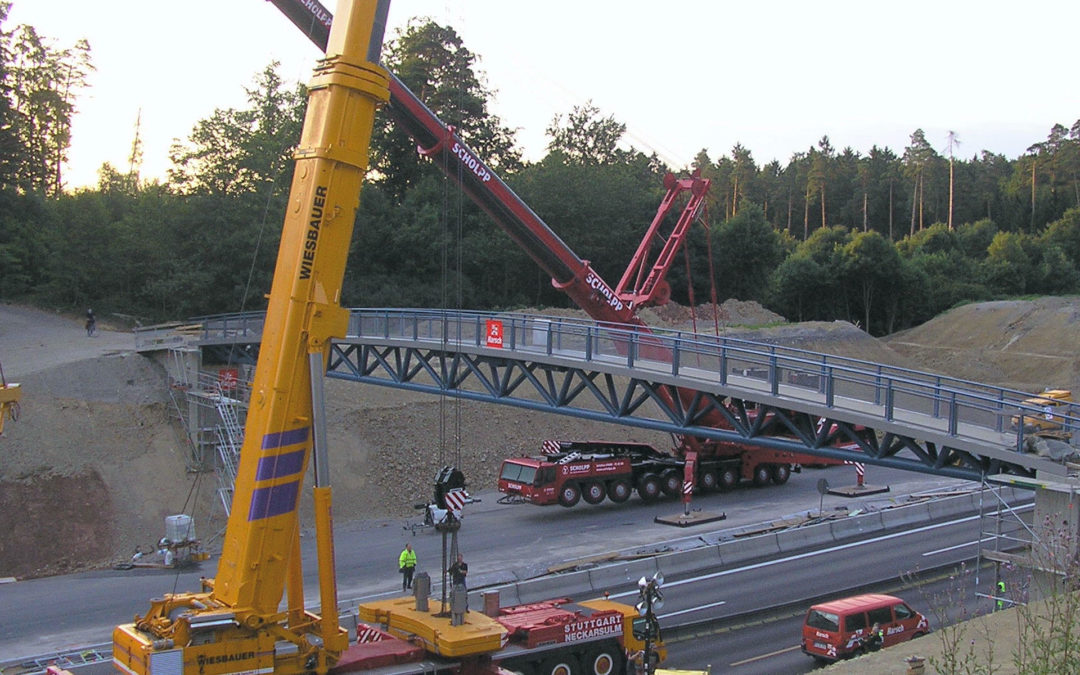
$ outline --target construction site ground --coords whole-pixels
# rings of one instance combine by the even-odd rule
[[[188,471],[191,452],[182,428],[172,412],[165,367],[134,352],[133,333],[102,318],[96,336],[87,337],[80,318],[0,303],[0,364],[6,381],[20,383],[23,393],[19,420],[7,423],[0,441],[0,528],[9,534],[0,540],[0,577],[29,578],[109,566],[129,559],[137,545],[146,550],[163,535],[166,515],[192,513],[199,535],[210,536],[225,525],[213,475]],[[535,453],[544,439],[615,439],[645,441],[669,448],[668,436],[636,429],[501,406],[452,400],[387,388],[329,380],[327,405],[329,438],[335,477],[335,522],[412,516],[414,504],[426,501],[438,468],[458,462],[474,486],[490,488],[503,457]],[[788,323],[754,303],[727,301],[716,318],[707,306],[694,311],[674,305],[642,312],[647,324],[689,330],[712,333],[717,323],[725,334],[913,368],[1032,391],[1051,386],[1079,390],[1080,297],[1050,298],[972,304],[957,308],[921,326],[877,340],[847,322]]]

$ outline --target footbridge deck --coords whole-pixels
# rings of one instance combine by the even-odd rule
[[[1067,476],[1065,464],[1027,451],[1023,425],[1012,425],[1013,416],[1044,414],[1023,404],[1029,393],[907,369],[753,341],[662,330],[650,334],[584,320],[523,314],[396,309],[353,309],[347,337],[333,343],[327,377],[502,404],[720,440],[747,441],[782,450],[976,480],[1003,473],[1022,478]],[[205,349],[234,348],[258,343],[262,315],[245,314],[203,318],[200,344]],[[1068,430],[1080,423],[1075,405],[1053,411]],[[730,425],[725,429],[700,423],[706,410],[720,412]],[[694,392],[691,399],[661,395],[675,387]]]

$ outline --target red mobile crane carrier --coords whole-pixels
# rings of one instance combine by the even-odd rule
[[[619,284],[613,289],[587,262],[579,257],[454,133],[395,76],[390,74],[390,99],[386,108],[396,125],[416,141],[418,152],[430,159],[478,205],[551,277],[553,286],[563,291],[596,322],[633,329],[647,336],[653,332],[636,314],[641,307],[666,303],[671,295],[665,276],[704,204],[711,182],[697,175],[680,179],[668,173],[663,182],[668,191]],[[756,444],[681,436],[658,477],[655,471],[644,471],[633,486],[648,500],[657,493],[654,475],[665,494],[682,494],[686,502],[696,485],[704,489],[733,487],[739,480],[752,480],[756,485],[783,484],[803,461],[833,462],[791,452],[770,449]],[[314,0],[270,0],[320,48],[324,47],[334,17]],[[689,410],[698,407],[694,390],[666,385],[658,390],[659,397]],[[644,338],[637,344],[641,358],[670,362],[672,355],[667,345]],[[730,422],[716,410],[703,411],[699,422],[723,429],[732,429]],[[689,197],[672,229],[666,232],[667,217],[684,194]],[[602,484],[605,491],[618,501],[623,493],[622,486]],[[588,499],[595,499],[598,488],[592,485]],[[742,414],[751,419],[755,411],[745,410]],[[571,489],[564,501],[575,501]],[[777,428],[777,435],[787,435],[787,430]]]

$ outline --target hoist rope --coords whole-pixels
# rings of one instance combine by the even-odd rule
[[[720,331],[720,308],[717,300],[716,279],[714,268],[714,263],[711,245],[711,230],[708,213],[707,203],[703,208],[701,217],[699,219],[703,226],[705,231],[708,271],[710,282],[710,299],[713,311],[714,327],[715,334],[719,337]]]

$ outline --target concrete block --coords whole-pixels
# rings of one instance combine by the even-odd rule
[[[568,595],[574,595],[575,589],[586,588],[589,582],[587,570],[569,573],[553,575],[520,582],[516,585],[519,602],[524,603],[533,602]]]
[[[832,542],[832,533],[827,524],[822,524],[782,531],[776,534],[777,544],[780,551],[785,553],[795,551],[803,550],[817,546],[828,544]]]
[[[968,513],[977,508],[977,502],[972,502],[972,495],[960,495],[951,497],[931,500],[927,504],[931,519],[947,519],[962,513]]]
[[[718,548],[722,564],[731,565],[757,559],[766,559],[781,553],[775,534],[764,534],[756,536],[723,543]]]
[[[656,557],[649,557],[636,560],[615,562],[587,570],[590,587],[595,593],[612,592],[618,588],[624,588],[629,585],[636,587],[637,580],[642,576],[649,578],[658,570]]]
[[[884,526],[880,512],[872,513],[853,516],[830,522],[829,526],[833,541],[841,541],[854,537],[882,530]]]
[[[470,575],[469,581],[470,585],[487,587],[494,586],[510,585],[521,579],[513,570],[505,569],[485,573],[474,576]]]
[[[669,578],[674,575],[709,570],[715,570],[721,566],[721,562],[718,547],[712,546],[705,546],[685,551],[663,555],[657,558],[657,565],[664,576]]]
[[[885,529],[904,528],[919,524],[924,524],[930,520],[930,513],[926,504],[917,504],[909,506],[883,510],[881,513],[882,521]]]

